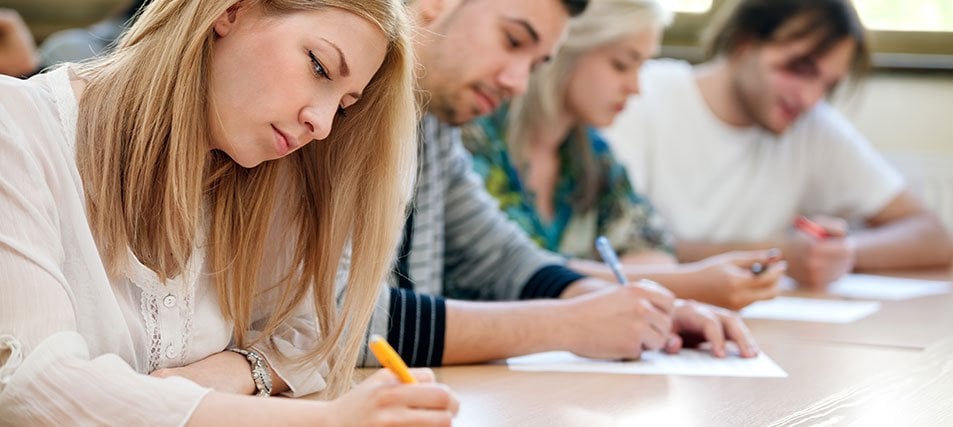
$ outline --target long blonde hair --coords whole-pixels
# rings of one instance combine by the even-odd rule
[[[409,22],[402,0],[244,0],[243,7],[260,7],[268,14],[281,14],[332,7],[346,10],[380,26],[389,44],[383,64],[365,89],[361,101],[348,109],[348,117],[335,123],[330,136],[322,142],[309,144],[287,157],[246,170],[219,151],[210,151],[208,111],[209,64],[214,42],[213,22],[237,0],[156,0],[147,6],[110,55],[83,65],[80,72],[88,83],[80,104],[77,144],[79,169],[85,187],[88,217],[109,274],[121,273],[130,248],[140,261],[167,280],[183,272],[196,244],[202,212],[208,213],[208,260],[224,317],[234,323],[234,340],[241,346],[258,344],[247,338],[256,297],[276,289],[279,296],[260,335],[269,338],[300,304],[314,304],[319,339],[307,357],[328,364],[326,397],[335,397],[349,388],[355,364],[380,286],[391,267],[402,228],[406,203],[411,193],[416,165],[416,121]],[[287,268],[266,283],[259,284],[266,259],[266,242],[289,242],[282,250],[291,259]],[[352,259],[342,305],[336,305],[334,279],[342,254],[350,243]],[[275,187],[278,180],[290,186]]]
[[[579,17],[571,19],[565,41],[552,61],[540,66],[531,78],[526,93],[512,101],[507,120],[507,139],[511,156],[515,156],[516,164],[524,164],[519,158],[534,129],[546,128],[556,120],[566,101],[566,86],[580,57],[591,50],[656,26],[666,26],[671,19],[670,13],[663,8],[657,0],[591,0],[585,11]],[[604,174],[591,154],[585,126],[576,126],[568,134],[574,160],[578,165],[575,178],[581,182],[573,196],[573,206],[579,210],[586,210],[595,204],[605,180]]]

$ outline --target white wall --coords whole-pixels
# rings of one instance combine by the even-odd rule
[[[942,219],[949,230],[953,231],[953,72],[939,73],[893,73],[879,72],[869,78],[854,96],[835,98],[835,105],[854,122],[860,130],[906,177],[910,186]]]
[[[939,73],[897,73],[879,72],[867,78],[856,94],[836,98],[835,103],[842,112],[847,115],[873,144],[885,152],[895,152],[932,155],[953,155],[953,72]]]

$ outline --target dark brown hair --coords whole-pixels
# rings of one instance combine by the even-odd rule
[[[729,55],[742,44],[749,41],[772,42],[786,42],[819,35],[817,43],[811,51],[810,56],[815,57],[824,55],[834,44],[846,37],[853,38],[856,44],[851,73],[856,76],[866,73],[870,66],[870,55],[866,32],[856,11],[849,0],[738,0],[721,8],[711,24],[703,34],[703,43],[707,60],[723,55]],[[795,19],[803,19],[803,22],[788,35],[779,38],[778,30]]]

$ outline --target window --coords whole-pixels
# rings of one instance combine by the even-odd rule
[[[661,0],[661,3],[674,12],[685,13],[703,13],[708,11],[712,5],[712,0]]]
[[[866,27],[872,30],[922,32],[953,32],[953,2],[946,0],[857,0],[855,5]]]

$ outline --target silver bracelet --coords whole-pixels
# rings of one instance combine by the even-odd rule
[[[257,389],[256,395],[260,397],[267,397],[271,395],[272,387],[272,380],[270,371],[261,354],[252,349],[230,348],[227,350],[243,355],[247,359],[251,366],[251,374]]]

